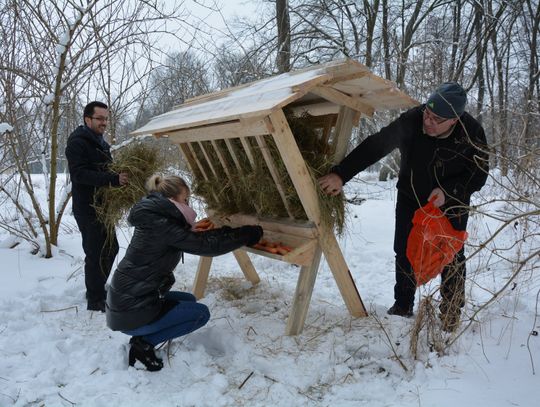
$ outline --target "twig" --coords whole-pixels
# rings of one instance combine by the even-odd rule
[[[62,396],[60,392],[58,392],[58,395],[64,400],[68,402],[72,405],[76,405],[76,403],[72,402],[63,396]]]
[[[99,370],[99,367],[96,368],[89,374],[92,375]]]
[[[242,389],[242,388],[245,384],[252,376],[255,373],[252,371],[241,384],[238,388],[239,390]]]
[[[533,328],[529,334],[527,340],[527,347],[531,362],[532,370],[532,374],[535,375],[535,368],[533,356],[530,347],[530,340],[532,336],[535,336],[534,331],[535,333],[534,327],[536,327],[536,323],[538,314],[538,306],[540,294],[540,289],[537,293],[536,298],[535,312],[534,314],[535,316],[533,321]],[[536,335],[538,335],[537,332]]]
[[[406,366],[402,361],[393,345],[392,341],[389,336],[387,331],[380,320],[374,312],[372,315],[375,320],[378,324],[380,328],[381,328],[387,339],[390,347],[400,365],[404,370],[406,372],[408,372],[408,368]]]
[[[52,310],[42,310],[39,312],[46,313],[50,313],[64,311],[72,309],[75,309],[76,313],[78,313],[78,307],[76,306],[73,306],[69,307],[60,309]]]

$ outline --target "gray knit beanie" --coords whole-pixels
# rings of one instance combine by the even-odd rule
[[[435,114],[440,117],[449,119],[458,117],[463,114],[467,100],[467,96],[465,91],[462,86],[455,82],[447,82],[440,85],[430,96],[426,104],[427,107]]]

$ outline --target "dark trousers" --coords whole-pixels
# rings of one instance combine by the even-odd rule
[[[184,292],[170,291],[164,295],[165,300],[175,302],[174,307],[159,319],[141,327],[128,331],[122,331],[126,334],[133,336],[142,336],[144,340],[155,346],[159,343],[185,335],[198,329],[205,325],[211,316],[206,305],[196,302],[196,298],[192,294]]]
[[[416,286],[414,274],[406,255],[407,240],[412,227],[412,220],[414,213],[420,206],[402,193],[398,193],[396,208],[396,217],[394,243],[396,275],[396,281],[394,289],[394,297],[397,304],[403,308],[413,308]],[[442,304],[445,308],[451,305],[458,307],[464,307],[465,282],[466,270],[464,250],[463,247],[456,255],[451,263],[445,267],[442,273],[440,293],[442,298]],[[444,211],[455,230],[466,230],[468,218],[468,210],[464,208],[452,208]]]
[[[105,227],[102,223],[97,221],[95,217],[86,215],[74,215],[82,237],[82,244],[85,255],[85,275],[86,295],[88,302],[95,302],[105,300],[106,296],[105,288],[105,284],[112,268],[116,256],[118,252],[118,242],[115,234],[109,237]]]

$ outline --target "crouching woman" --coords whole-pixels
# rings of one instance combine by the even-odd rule
[[[124,258],[120,262],[107,290],[106,313],[107,325],[112,329],[130,335],[129,363],[132,367],[137,360],[142,362],[150,372],[160,370],[163,366],[162,360],[155,355],[154,347],[160,343],[189,333],[205,325],[210,317],[208,308],[189,293],[170,290],[175,280],[173,272],[184,252],[202,256],[216,256],[259,242],[263,232],[260,226],[225,227],[203,232],[193,232],[192,227],[197,214],[188,205],[190,190],[184,180],[177,176],[155,174],[149,178],[146,186],[150,194],[141,200],[131,209],[128,220],[135,229]]]

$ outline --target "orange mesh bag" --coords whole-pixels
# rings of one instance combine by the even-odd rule
[[[413,225],[407,241],[407,245],[406,254],[414,272],[417,286],[423,285],[441,273],[444,267],[451,262],[458,251],[462,248],[467,237],[467,232],[455,230],[448,219],[444,215],[440,209],[433,205],[432,200],[424,206],[416,210],[412,221]]]

